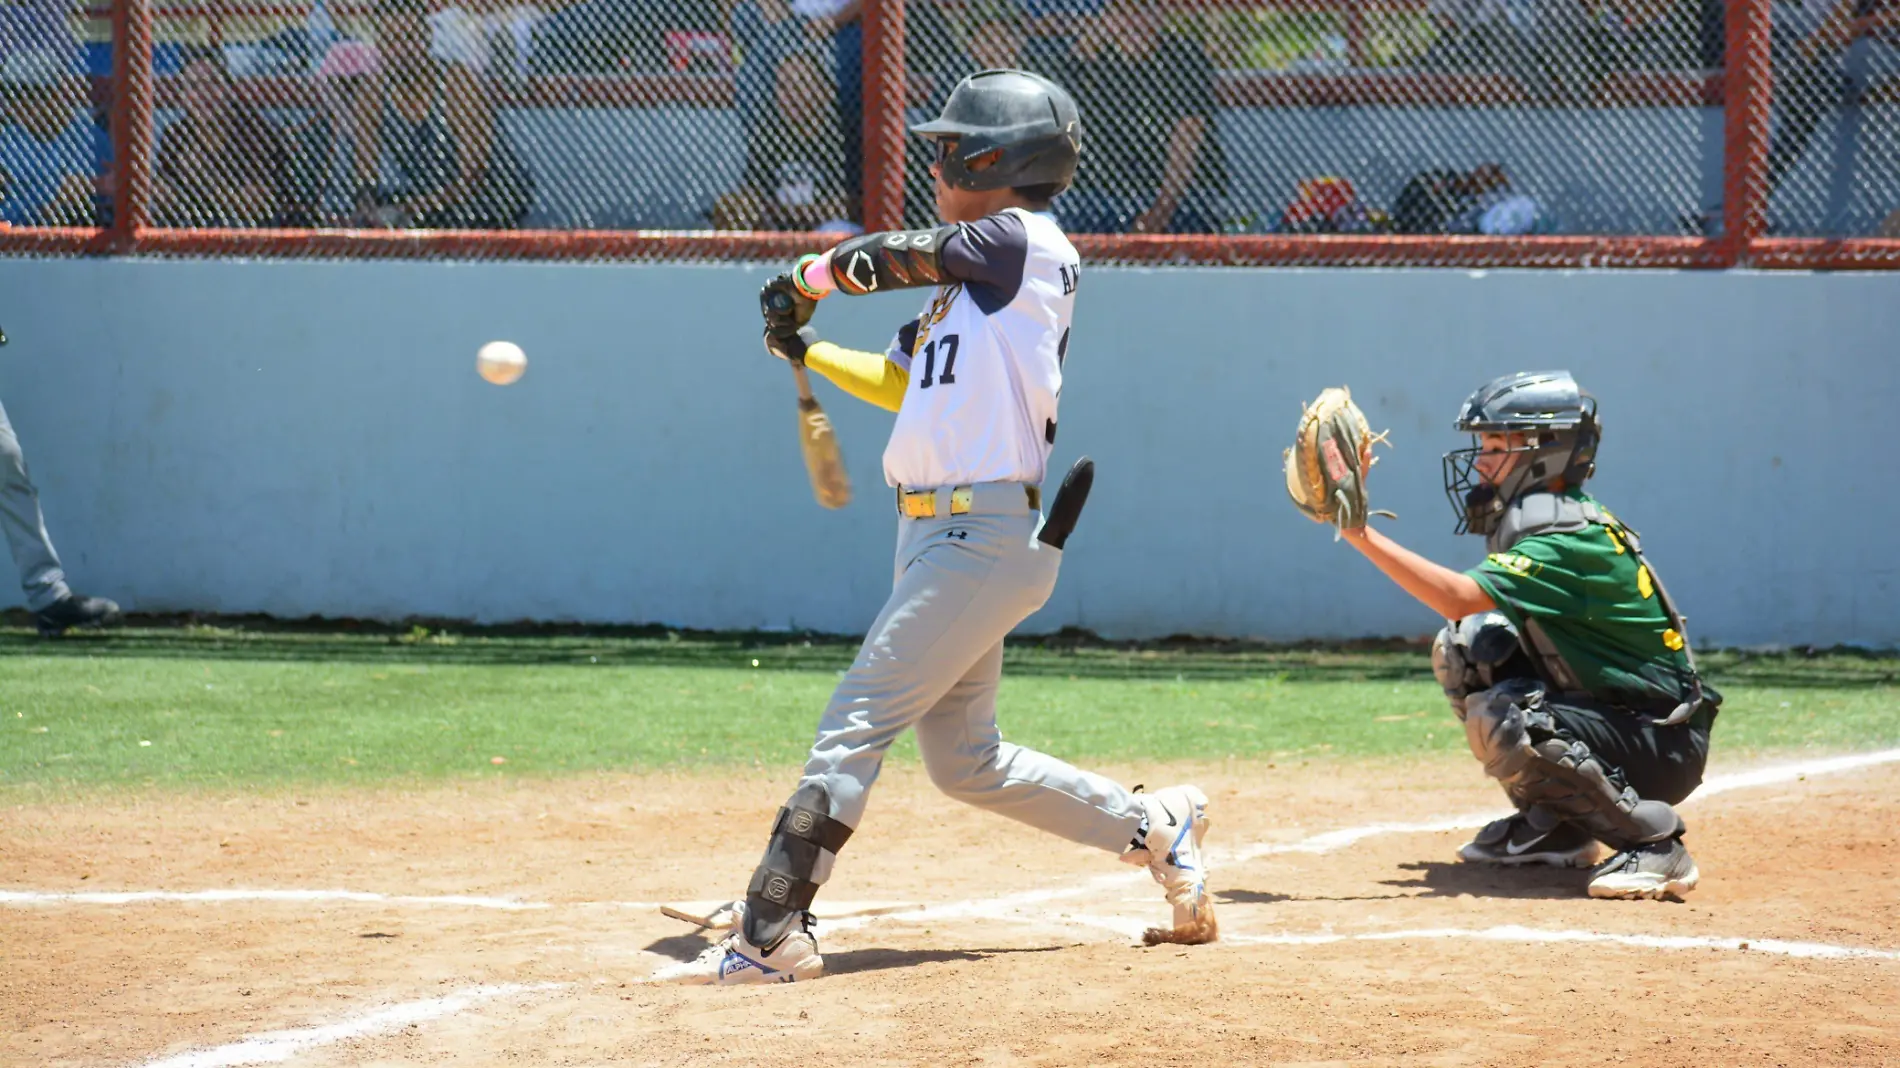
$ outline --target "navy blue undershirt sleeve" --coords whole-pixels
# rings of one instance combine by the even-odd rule
[[[994,314],[1013,302],[1022,285],[1028,252],[1027,225],[1018,213],[1005,211],[960,226],[958,232],[944,241],[941,259],[945,274],[964,283],[978,307],[986,315]]]

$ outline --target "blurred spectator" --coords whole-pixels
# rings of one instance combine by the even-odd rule
[[[1468,173],[1462,185],[1463,197],[1458,205],[1459,211],[1445,223],[1445,232],[1455,234],[1480,234],[1492,236],[1517,236],[1552,232],[1553,223],[1543,206],[1532,197],[1514,189],[1504,167],[1495,163],[1485,163]]]
[[[1875,85],[1900,76],[1900,0],[1797,0],[1775,6],[1773,128],[1762,196],[1771,200],[1811,147],[1816,134],[1830,115],[1837,115],[1821,210],[1820,231],[1834,236],[1844,233],[1858,165],[1866,109],[1862,97]],[[1721,210],[1719,204],[1681,218],[1686,233],[1712,235],[1720,232]]]
[[[1418,62],[1425,69],[1486,72],[1516,72],[1522,68],[1528,51],[1526,33],[1534,14],[1522,4],[1510,4],[1503,0],[1430,0],[1427,16],[1435,31],[1433,42]]]
[[[15,54],[44,51],[60,57],[78,57],[81,44],[72,32],[67,18],[72,5],[65,0],[4,0],[0,5],[0,64]]]
[[[1344,177],[1329,176],[1301,182],[1295,199],[1286,210],[1275,228],[1277,232],[1299,234],[1347,233],[1356,234],[1386,232],[1393,229],[1392,219],[1384,212],[1367,204],[1358,194],[1352,182]]]
[[[1019,0],[1022,15],[1036,35],[1048,37],[1071,36],[1084,32],[1102,15],[1105,4],[1104,0]]]
[[[1076,94],[1082,117],[1084,149],[1074,189],[1056,201],[1056,211],[1069,231],[1080,233],[1205,233],[1217,231],[1222,220],[1227,179],[1224,152],[1215,131],[1214,70],[1200,42],[1166,29],[1162,7],[1148,0],[1113,0],[1102,17],[1084,32],[1065,71],[1049,72]]]
[[[1900,76],[1900,0],[1835,0],[1811,31],[1792,46],[1785,65],[1785,76],[1775,95],[1776,119],[1768,162],[1766,194],[1771,197],[1806,153],[1824,119],[1831,113],[1837,116],[1821,219],[1822,232],[1833,235],[1844,232],[1858,166],[1867,108],[1862,99],[1872,86]]]
[[[741,56],[735,75],[735,103],[747,129],[751,129],[771,104],[779,67],[786,57],[807,46],[805,19],[793,13],[788,0],[740,0],[732,9],[727,29]]]
[[[1596,76],[1618,71],[1698,69],[1701,65],[1702,14],[1699,0],[1601,0],[1588,39],[1589,70]]]
[[[1023,55],[1025,36],[1021,23],[1007,14],[995,13],[976,22],[970,30],[966,52],[974,71],[1000,69],[1025,69]]]
[[[916,109],[927,115],[940,114],[949,95],[962,78],[987,69],[1031,69],[1024,57],[1025,31],[1012,6],[998,6],[978,10],[961,45],[947,25],[940,28],[947,54],[931,67],[921,67],[913,60],[912,69],[933,71],[933,91]],[[935,158],[935,144],[913,138],[906,143],[906,185],[904,226],[911,228],[928,228],[938,224],[933,178],[929,169]],[[912,39],[907,21],[907,48]],[[907,7],[907,18],[916,9]]]
[[[545,16],[539,7],[531,3],[507,4],[497,7],[485,0],[475,0],[471,4],[452,3],[430,14],[427,19],[430,31],[430,54],[440,60],[465,66],[478,75],[513,82],[530,74],[534,30]]]
[[[665,41],[668,32],[716,33],[723,25],[723,6],[713,0],[579,0],[541,19],[533,30],[530,69],[537,74],[589,74],[668,71],[672,67]]]
[[[1726,66],[1726,0],[1700,0],[1698,24],[1698,57],[1703,68],[1707,70],[1720,70]]]
[[[1453,170],[1432,170],[1411,177],[1396,199],[1392,215],[1395,230],[1408,234],[1464,234],[1515,235],[1551,232],[1552,222],[1542,205],[1533,198],[1513,190],[1508,174],[1500,164],[1486,162],[1468,172]]]
[[[808,49],[784,57],[777,70],[773,109],[754,126],[749,139],[747,163],[740,187],[721,197],[714,210],[714,224],[717,229],[808,231],[857,229],[846,221],[845,188],[839,138],[829,97],[830,81],[818,55]]]
[[[159,226],[257,228],[282,222],[285,214],[287,158],[283,140],[276,128],[252,106],[237,99],[220,52],[209,50],[190,56],[179,75],[184,115],[165,127],[156,150],[153,216]]]
[[[358,224],[398,228],[513,229],[531,206],[533,182],[471,69],[432,56],[423,0],[379,0],[373,16],[382,69],[357,96],[356,127],[378,135],[357,140],[354,174],[358,185],[355,220]]]
[[[483,20],[462,4],[453,2],[427,15],[426,19],[430,37],[429,54],[435,59],[464,66],[479,74],[486,73],[490,65],[491,51]]]
[[[0,120],[0,220],[18,226],[91,226],[99,224],[98,185],[102,170],[104,139],[87,106],[83,81],[75,72],[75,65],[61,53],[47,48],[11,52],[0,63],[0,101],[5,107],[4,120]]]
[[[854,222],[861,222],[863,194],[863,79],[862,0],[792,0],[792,11],[808,20],[807,24],[813,36],[828,37],[831,48],[836,89],[835,100],[838,128],[842,138],[842,158],[848,214]],[[891,92],[894,87],[879,87],[879,94]]]
[[[343,223],[354,206],[350,201],[352,162],[356,143],[377,137],[374,129],[366,133],[358,128],[355,102],[362,93],[373,91],[370,87],[381,66],[373,44],[345,39],[330,46],[314,76],[319,106],[290,132],[291,149],[287,174],[287,205],[284,225],[294,227],[324,227]]]

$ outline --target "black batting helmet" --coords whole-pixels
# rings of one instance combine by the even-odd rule
[[[1082,134],[1078,107],[1068,91],[1044,77],[1019,70],[987,70],[965,77],[952,91],[939,118],[910,128],[912,133],[939,143],[939,165],[945,182],[955,188],[973,191],[1051,185],[1059,192],[1071,183],[1078,163]]]

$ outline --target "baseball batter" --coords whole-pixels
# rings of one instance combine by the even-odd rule
[[[1454,426],[1474,436],[1472,447],[1445,454],[1445,489],[1458,516],[1457,532],[1484,535],[1488,556],[1463,573],[1434,564],[1365,526],[1363,501],[1344,538],[1405,590],[1450,621],[1433,645],[1433,669],[1486,773],[1501,782],[1518,813],[1484,827],[1460,852],[1462,860],[1507,865],[1585,866],[1595,861],[1601,841],[1616,852],[1593,873],[1587,892],[1598,898],[1659,898],[1684,894],[1696,886],[1699,873],[1682,840],[1686,828],[1674,808],[1700,783],[1721,696],[1702,681],[1680,615],[1643,553],[1638,535],[1585,492],[1601,435],[1594,401],[1567,371],[1504,375],[1477,389],[1463,404]]]
[[[1005,635],[1046,602],[1056,582],[1061,552],[1039,540],[1040,488],[1057,430],[1057,411],[1080,272],[1078,255],[1047,209],[1075,174],[1081,142],[1080,115],[1070,94],[1045,78],[998,69],[974,74],[955,87],[940,118],[912,129],[937,147],[934,175],[941,228],[858,236],[774,279],[762,294],[769,352],[805,363],[854,396],[898,413],[883,463],[899,512],[894,589],[824,713],[798,786],[778,815],[744,899],[714,913],[732,929],[696,960],[662,970],[656,980],[712,984],[784,982],[814,978],[824,971],[809,907],[862,818],[885,753],[902,731],[913,727],[930,778],[949,796],[1149,868],[1174,909],[1172,927],[1151,930],[1151,941],[1205,942],[1217,936],[1201,846],[1207,825],[1207,798],[1191,785],[1140,795],[1111,780],[1002,740],[995,718]],[[820,340],[808,323],[817,300],[834,291],[855,295],[922,287],[932,290],[920,316],[900,329],[885,353],[854,352]]]

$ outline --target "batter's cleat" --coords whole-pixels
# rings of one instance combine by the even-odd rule
[[[731,926],[724,936],[701,952],[694,960],[664,967],[654,973],[650,981],[678,985],[738,985],[793,982],[815,979],[823,974],[823,960],[818,950],[809,913],[768,953],[748,942],[742,932],[742,903],[734,902]]]
[[[1616,854],[1596,869],[1587,890],[1592,897],[1618,899],[1655,899],[1678,898],[1695,888],[1699,880],[1699,871],[1679,836],[1659,842],[1634,847]]]
[[[1587,867],[1595,863],[1599,855],[1598,844],[1589,833],[1573,823],[1561,822],[1546,830],[1539,830],[1524,814],[1520,813],[1491,822],[1458,851],[1459,859],[1468,862],[1515,866]]]
[[[1150,927],[1143,935],[1144,945],[1213,943],[1219,936],[1213,903],[1207,887],[1208,868],[1202,846],[1209,823],[1206,796],[1199,788],[1190,785],[1166,788],[1153,794],[1138,795],[1147,817],[1147,829],[1139,848],[1132,848],[1121,855],[1125,862],[1146,865],[1157,883],[1161,885],[1173,910],[1172,928]]]
[[[73,628],[97,627],[115,624],[120,621],[120,606],[108,599],[70,594],[34,614],[35,622],[41,637],[58,637]]]

